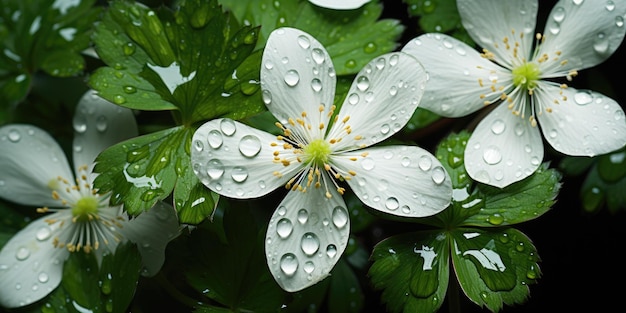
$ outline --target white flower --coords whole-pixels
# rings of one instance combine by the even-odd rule
[[[625,31],[626,1],[564,0],[558,2],[550,14],[543,34],[534,34],[538,5],[537,1],[469,0],[458,0],[457,4],[464,26],[475,41],[484,48],[480,54],[461,41],[442,34],[428,34],[420,36],[407,44],[402,51],[416,56],[425,66],[430,78],[421,107],[425,108],[447,117],[457,117],[467,115],[491,104],[497,105],[478,125],[469,140],[465,154],[465,165],[469,175],[475,180],[498,187],[503,187],[531,175],[542,162],[544,151],[540,129],[547,143],[561,153],[578,156],[592,156],[610,152],[626,145],[626,126],[623,109],[615,101],[596,92],[576,89],[547,79],[564,78],[571,81],[577,71],[597,65],[607,59],[621,44]],[[533,48],[533,39],[538,43]]]
[[[366,148],[391,136],[405,125],[419,103],[427,78],[422,66],[412,57],[403,53],[392,53],[377,58],[364,67],[355,79],[338,113],[333,103],[337,78],[330,57],[322,45],[308,34],[293,28],[281,28],[271,32],[262,58],[261,83],[263,101],[275,117],[281,134],[277,136],[228,119],[212,120],[201,126],[193,136],[191,158],[195,172],[205,186],[222,195],[240,199],[260,197],[283,185],[290,190],[271,218],[266,237],[266,256],[270,270],[281,287],[288,291],[297,291],[314,284],[325,278],[345,250],[349,235],[349,214],[342,196],[345,182],[365,204],[382,212],[407,217],[432,216],[447,207],[451,198],[451,181],[439,161],[428,152],[415,146],[393,145]]]
[[[329,9],[344,10],[358,9],[359,8],[371,0],[310,0],[308,1],[317,6]]]
[[[39,300],[47,295],[58,286],[61,280],[63,263],[72,252],[95,253],[99,263],[105,253],[113,253],[119,243],[128,240],[137,243],[144,262],[144,275],[156,274],[164,262],[164,247],[178,232],[178,222],[174,209],[170,206],[161,203],[130,221],[120,206],[109,207],[109,195],[102,195],[93,189],[92,182],[96,175],[91,173],[95,158],[104,148],[137,134],[137,127],[132,112],[108,102],[89,91],[82,98],[77,107],[73,122],[75,133],[73,145],[74,175],[62,149],[50,135],[35,126],[16,124],[0,126],[0,197],[24,205],[39,206],[38,212],[48,214],[32,222],[10,239],[0,252],[0,305],[10,308],[24,306]]]

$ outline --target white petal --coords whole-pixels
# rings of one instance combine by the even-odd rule
[[[75,168],[84,165],[90,166],[86,172],[91,173],[94,165],[94,161],[97,155],[105,149],[117,143],[138,135],[137,125],[132,111],[114,104],[98,96],[93,90],[89,90],[82,97],[77,105],[73,120],[73,124],[75,132],[73,144],[73,159]]]
[[[423,66],[413,57],[405,53],[398,52],[383,55],[371,61],[358,73],[338,114],[338,119],[333,126],[328,135],[328,139],[337,139],[345,137],[333,147],[333,151],[350,150],[356,149],[363,145],[371,145],[390,137],[404,127],[413,114],[419,103],[424,92],[427,76]],[[349,125],[352,131],[349,135],[345,129]],[[357,136],[361,136],[363,140],[353,140]]]
[[[144,266],[143,274],[146,276],[153,276],[159,271],[163,264],[165,259],[165,249],[168,243],[180,234],[178,219],[175,209],[171,206],[162,202],[158,202],[151,209],[130,220],[123,224],[124,227],[118,230],[130,241],[136,243],[143,260]]]
[[[402,51],[413,55],[424,65],[429,77],[424,95],[419,107],[426,109],[446,117],[458,117],[470,114],[484,107],[484,101],[492,101],[500,96],[502,91],[493,92],[491,88],[493,79],[497,79],[498,86],[509,85],[512,77],[510,71],[480,56],[478,52],[466,44],[454,38],[444,34],[425,34],[414,39],[405,46]]]
[[[564,154],[578,156],[592,156],[607,153],[623,147],[626,143],[626,123],[623,110],[617,102],[599,93],[586,90],[577,90],[570,87],[566,89],[551,86],[546,88],[553,96],[547,99],[554,99],[561,91],[568,101],[562,101],[557,105],[550,103],[551,113],[544,113],[538,116],[540,126],[544,136],[553,148]]]
[[[326,120],[325,114],[321,115],[318,110],[321,104],[330,108],[334,99],[336,83],[336,76],[331,59],[323,46],[314,38],[305,32],[292,28],[280,28],[273,31],[270,35],[263,53],[261,69],[261,84],[263,100],[269,110],[282,124],[287,125],[289,119],[302,118],[302,112],[306,112],[311,125],[317,130],[319,123]],[[320,119],[322,115],[324,119]]]
[[[265,248],[268,266],[275,279],[284,290],[291,292],[298,291],[315,284],[327,277],[332,269],[343,253],[348,243],[350,226],[348,210],[341,196],[333,189],[329,190],[332,194],[331,198],[325,197],[325,188],[310,188],[306,192],[296,191],[290,191],[273,214],[268,227]]]
[[[49,218],[61,218],[71,212],[58,212],[33,221],[13,237],[9,241],[0,251],[0,305],[9,308],[21,307],[42,299],[58,286],[62,277],[62,267],[69,254],[68,250],[64,248],[55,248],[52,243],[58,229],[59,222],[51,226],[45,221]]]
[[[23,205],[44,206],[59,206],[60,202],[53,200],[51,194],[52,190],[49,186],[50,181],[55,182],[58,176],[62,177],[72,182],[74,177],[66,157],[62,149],[50,135],[41,129],[28,125],[15,124],[0,127],[0,197]]]
[[[544,153],[542,139],[538,129],[532,126],[528,120],[515,115],[507,108],[506,104],[500,104],[480,122],[468,141],[464,156],[465,166],[468,173],[474,180],[501,188],[529,176],[538,168],[542,161]]]
[[[309,2],[321,7],[330,9],[343,10],[347,10],[356,9],[362,6],[371,0],[309,0]]]
[[[354,192],[366,205],[385,213],[407,217],[421,217],[434,215],[447,207],[451,200],[452,186],[448,174],[434,156],[425,150],[415,146],[381,146],[346,153],[337,158],[333,158],[333,162],[337,167],[353,171],[357,174],[347,181]],[[365,158],[359,153],[367,153]],[[348,158],[358,158],[354,162]]]
[[[274,160],[274,152],[278,150],[281,156],[296,157],[291,150],[285,150],[282,143],[274,147],[270,143],[279,143],[275,136],[229,119],[216,119],[208,122],[201,126],[195,133],[192,140],[191,159],[194,172],[203,184],[216,193],[229,197],[242,199],[260,197],[283,185],[297,173],[303,167],[297,162],[293,162],[288,167]],[[274,172],[281,172],[281,177],[276,176]]]
[[[580,70],[594,66],[602,62],[612,55],[615,50],[620,46],[626,32],[623,19],[626,14],[626,2],[622,0],[618,1],[607,1],[603,3],[596,1],[581,1],[561,0],[554,7],[549,17],[543,34],[545,38],[538,55],[540,56],[546,53],[551,57],[555,57],[558,50],[559,54],[557,62],[552,62],[556,67],[550,71],[558,71],[566,73],[570,70]],[[567,59],[566,65],[561,63]]]
[[[464,27],[475,42],[495,55],[496,61],[510,69],[514,47],[520,57],[530,56],[533,42],[538,8],[538,0],[524,1],[513,1],[491,0],[478,1],[470,0],[457,0],[457,6]],[[507,37],[508,45],[504,41]]]

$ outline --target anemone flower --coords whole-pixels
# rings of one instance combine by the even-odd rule
[[[436,158],[428,152],[416,146],[401,145],[371,146],[390,137],[405,125],[418,105],[427,79],[426,74],[417,60],[405,53],[390,53],[374,59],[358,73],[340,110],[333,105],[336,83],[336,76],[331,59],[322,45],[310,35],[294,28],[279,28],[270,34],[262,59],[261,74],[262,99],[277,120],[278,136],[229,119],[216,119],[203,124],[193,135],[192,165],[198,178],[211,190],[224,196],[240,199],[260,197],[281,186],[289,190],[271,218],[267,232],[265,249],[268,266],[278,284],[287,291],[297,291],[314,284],[326,277],[345,249],[349,238],[349,216],[343,196],[346,183],[365,205],[385,213],[406,217],[421,217],[433,215],[446,208],[451,198],[451,180]]]
[[[109,194],[99,194],[92,184],[96,175],[91,172],[95,158],[104,148],[137,134],[137,128],[132,111],[107,102],[89,90],[80,100],[73,121],[75,133],[72,152],[74,164],[73,171],[62,149],[50,135],[43,130],[31,125],[13,124],[0,127],[0,197],[19,204],[38,206],[37,212],[47,214],[32,222],[12,237],[0,251],[0,305],[10,308],[25,306],[43,298],[56,288],[62,279],[63,263],[71,253],[94,253],[99,263],[105,254],[114,252],[119,243],[128,240],[137,244],[144,261],[144,275],[152,275],[158,272],[164,261],[164,249],[167,243],[178,234],[178,221],[174,210],[171,206],[160,203],[147,212],[131,219],[124,213],[121,206],[109,207]]]
[[[371,0],[310,0],[308,1],[317,6],[329,9],[342,10],[350,10],[359,8]]]
[[[474,41],[484,49],[479,53],[466,44],[447,35],[431,33],[420,36],[408,43],[401,51],[414,55],[422,63],[431,77],[421,106],[445,117],[457,117],[467,115],[490,105],[496,106],[477,126],[468,142],[465,154],[465,165],[469,175],[477,181],[499,187],[503,187],[529,176],[539,167],[544,155],[542,136],[556,150],[564,154],[576,156],[591,156],[607,153],[626,145],[626,126],[623,110],[617,102],[595,91],[576,89],[567,85],[581,70],[594,66],[609,58],[622,42],[625,32],[626,1],[574,0],[560,0],[551,11],[543,34],[534,34],[539,1],[458,0],[457,5],[464,26]]]

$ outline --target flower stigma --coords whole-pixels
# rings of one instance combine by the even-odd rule
[[[328,162],[329,156],[332,152],[330,144],[326,141],[322,139],[315,139],[306,146],[304,147],[303,151],[305,159],[304,158],[305,163],[312,162],[316,166],[322,166]]]
[[[517,67],[512,70],[513,78],[513,84],[524,89],[529,91],[529,94],[532,94],[532,90],[537,86],[541,75],[541,72],[538,65],[532,62],[528,62]]]

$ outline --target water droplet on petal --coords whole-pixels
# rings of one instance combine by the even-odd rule
[[[341,228],[345,227],[348,222],[349,219],[347,211],[343,208],[338,206],[333,209],[332,215],[332,219],[333,223],[337,228]]]
[[[40,241],[43,241],[48,239],[49,237],[50,239],[51,232],[49,227],[47,226],[43,226],[37,230],[36,235],[36,239]]]
[[[311,82],[311,86],[314,91],[317,92],[321,91],[322,87],[322,83],[321,82],[318,78],[313,78]]]
[[[362,168],[366,170],[370,170],[374,169],[375,165],[375,161],[371,158],[367,157],[362,160],[361,163]]]
[[[224,172],[224,168],[222,162],[217,159],[213,159],[209,161],[208,160],[207,169],[207,174],[213,179],[218,179],[222,176]]]
[[[248,171],[243,167],[234,167],[231,174],[231,178],[236,182],[240,183],[245,181],[248,177]]]
[[[411,161],[409,157],[403,157],[401,161],[401,165],[404,167],[408,167],[411,163]]]
[[[491,131],[495,134],[498,135],[503,133],[506,127],[505,123],[502,120],[498,119],[494,121],[491,127]]]
[[[440,166],[436,166],[432,171],[432,175],[431,177],[434,183],[439,185],[440,184],[445,180],[445,173],[444,169]]]
[[[363,76],[359,76],[357,79],[357,87],[360,91],[364,91],[368,89],[369,87],[369,80],[367,77]]]
[[[281,257],[280,266],[281,269],[284,274],[288,276],[293,276],[296,271],[298,267],[298,261],[295,255],[291,253],[287,253]]]
[[[73,123],[73,127],[75,131],[79,133],[83,133],[86,131],[87,127],[86,122],[84,116],[80,115],[78,115],[74,117]]]
[[[334,257],[337,253],[337,249],[335,245],[333,244],[331,244],[327,246],[326,253],[329,258],[334,258]]]
[[[430,157],[425,155],[424,155],[422,156],[421,156],[418,162],[418,165],[422,171],[427,171],[431,168],[432,164],[432,161]]]
[[[399,203],[397,199],[393,197],[391,197],[386,200],[385,205],[386,208],[391,211],[395,211],[399,207]]]
[[[307,222],[308,218],[308,214],[307,210],[303,209],[300,209],[297,215],[297,219],[300,224],[304,224]]]
[[[310,39],[304,35],[300,35],[297,39],[298,44],[304,49],[308,49],[310,46]]]
[[[217,130],[212,130],[208,133],[207,140],[210,146],[214,149],[221,147],[223,140],[221,132]]]
[[[293,87],[297,85],[300,79],[299,73],[295,70],[290,70],[285,74],[284,79],[285,82],[288,86]]]
[[[20,132],[16,129],[11,129],[8,134],[8,138],[10,141],[15,143],[16,142],[20,141],[21,137],[21,136]]]
[[[314,263],[312,261],[308,261],[304,264],[303,268],[306,273],[309,274],[313,272],[315,268]]]
[[[292,232],[293,228],[292,222],[289,219],[283,218],[278,221],[276,228],[276,231],[279,236],[284,239],[288,237]]]
[[[325,60],[324,52],[320,49],[319,48],[315,48],[313,49],[312,50],[312,57],[315,63],[316,63],[319,65],[321,65]]]
[[[106,116],[102,115],[98,117],[96,121],[96,129],[100,132],[105,132],[107,128],[108,124],[107,125],[107,120]]]
[[[385,135],[389,133],[390,129],[390,126],[387,124],[383,124],[380,129],[381,134]]]
[[[593,98],[593,97],[589,91],[580,91],[576,93],[574,97],[575,102],[579,105],[586,105],[592,102]]]
[[[38,281],[41,283],[45,283],[49,281],[49,275],[47,273],[43,272],[41,272],[38,276]]]
[[[487,164],[492,165],[497,164],[502,160],[502,156],[498,147],[494,146],[489,146],[483,153],[483,159]]]
[[[20,261],[26,260],[30,255],[30,250],[24,247],[20,247],[17,251],[15,257],[16,255],[16,259]]]
[[[355,105],[359,102],[360,98],[358,94],[354,93],[353,93],[348,96],[348,102],[353,105]]]
[[[223,133],[227,136],[231,136],[235,133],[236,129],[236,126],[234,121],[229,119],[222,119],[220,122],[220,128],[222,132]]]
[[[301,248],[304,253],[309,256],[313,255],[318,251],[320,244],[318,237],[313,233],[307,233],[303,235],[301,242]]]
[[[268,90],[263,90],[262,94],[262,98],[265,105],[270,105],[272,101],[272,96],[270,91]]]
[[[239,149],[240,153],[246,157],[254,157],[260,152],[261,148],[261,141],[257,136],[253,135],[247,135],[242,137],[239,143]]]

